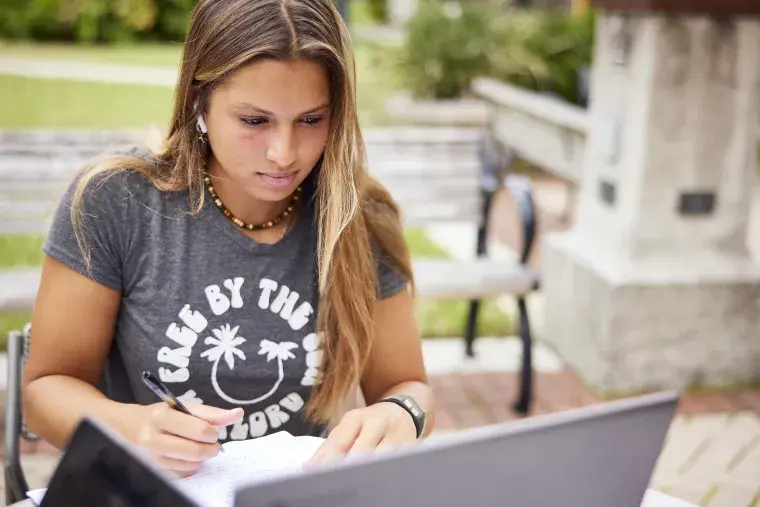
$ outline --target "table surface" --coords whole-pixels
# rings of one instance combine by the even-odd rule
[[[693,504],[653,490],[648,490],[640,507],[698,507]],[[24,500],[24,501],[13,504],[9,507],[36,507],[30,500]]]

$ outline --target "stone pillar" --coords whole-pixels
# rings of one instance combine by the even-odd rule
[[[604,392],[628,393],[656,389],[678,389],[690,386],[721,386],[760,380],[760,269],[750,257],[746,239],[752,172],[756,170],[760,81],[760,3],[722,0],[591,0],[599,9],[595,59],[591,75],[590,125],[575,226],[567,232],[548,235],[543,246],[542,287],[545,297],[545,339],[590,385]],[[738,10],[752,4],[756,15]]]

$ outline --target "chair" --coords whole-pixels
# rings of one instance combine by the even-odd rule
[[[22,331],[12,331],[8,333],[7,354],[8,358],[5,424],[5,437],[4,473],[6,489],[6,506],[24,500],[29,487],[20,460],[20,445],[22,440],[33,441],[40,440],[37,436],[27,430],[23,417],[21,387],[28,354],[31,335],[31,324],[27,324]],[[135,399],[132,393],[118,348],[114,346],[109,352],[102,377],[97,386],[98,390],[114,401],[134,403]]]
[[[8,363],[7,372],[7,384],[5,418],[5,450],[4,461],[5,495],[6,505],[11,505],[24,499],[29,488],[20,461],[20,438],[30,441],[39,440],[36,436],[27,431],[22,417],[21,390],[22,375],[26,363],[31,325],[26,325],[23,331],[9,331],[7,346]]]

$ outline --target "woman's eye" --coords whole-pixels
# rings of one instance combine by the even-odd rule
[[[259,126],[265,123],[267,119],[263,118],[240,118],[240,121],[244,124],[248,126]]]
[[[304,117],[302,121],[306,124],[310,126],[312,126],[317,124],[323,119],[320,117]]]

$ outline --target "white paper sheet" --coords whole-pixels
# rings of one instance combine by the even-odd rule
[[[695,505],[688,502],[665,494],[653,489],[650,489],[646,491],[641,507],[698,507]]]
[[[34,489],[36,490],[31,490],[27,492],[27,496],[34,504],[38,506],[40,505],[46,491],[46,489]]]
[[[295,437],[286,432],[279,432],[265,437],[241,441],[234,441],[224,444],[225,452],[207,461],[202,468],[189,477],[174,481],[175,486],[201,507],[231,507],[234,503],[234,493],[236,488],[242,484],[247,484],[278,474],[294,473],[299,471],[303,463],[310,458],[324,440],[316,437]],[[30,490],[27,495],[35,504],[39,505],[46,490]]]
[[[278,474],[294,473],[300,470],[302,463],[310,458],[322,442],[322,439],[311,437],[293,437],[288,434],[276,434],[269,437],[225,444],[225,452],[207,461],[202,468],[192,476],[176,481],[178,488],[203,507],[231,507],[234,502],[234,492],[239,485],[251,483]]]

